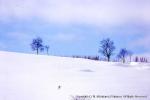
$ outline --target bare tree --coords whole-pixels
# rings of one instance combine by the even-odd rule
[[[148,62],[147,58],[145,57],[140,57],[139,61],[140,59],[140,62]]]
[[[122,59],[123,63],[125,63],[125,59],[128,55],[128,49],[127,51],[124,47],[123,49],[121,49],[118,55],[119,58]]]
[[[48,56],[49,54],[49,48],[50,48],[47,44],[45,47],[47,54]]]
[[[137,55],[135,58],[135,62],[139,62],[139,57]]]
[[[40,37],[33,39],[31,45],[32,50],[35,51],[36,51],[37,55],[39,54],[39,50],[42,51],[44,50],[43,43],[42,45],[43,41]]]
[[[107,57],[107,60],[110,61],[110,57],[112,56],[115,49],[114,42],[112,41],[108,38],[107,39],[103,39],[100,43],[100,47],[99,52],[103,54],[101,55],[105,55],[103,56]]]

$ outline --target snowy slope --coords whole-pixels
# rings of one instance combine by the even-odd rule
[[[6,52],[1,51],[0,54],[0,100],[72,100],[72,96],[83,96],[88,95],[91,100],[150,100],[150,64],[143,64],[137,63],[125,64],[110,62],[111,63],[105,62],[95,61],[83,59],[49,56],[26,54]],[[134,95],[141,96],[146,96],[148,97],[130,98],[106,98],[92,98],[91,95],[96,95],[94,96],[101,95],[108,96],[112,95],[117,96],[131,95],[136,96]],[[59,88],[60,85],[60,90]]]

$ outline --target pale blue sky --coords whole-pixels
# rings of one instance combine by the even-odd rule
[[[66,56],[75,55],[98,55],[99,42],[104,38],[110,37],[114,42],[117,49],[115,53],[117,53],[120,48],[126,48],[132,51],[136,54],[150,54],[150,45],[149,47],[150,39],[150,12],[149,14],[150,6],[150,0],[81,0],[63,0],[52,0],[54,1],[48,0],[0,0],[0,50],[9,51],[31,53],[35,53],[30,49],[30,44],[33,38],[42,37],[44,41],[44,43],[50,45],[50,54],[55,55],[62,55]]]

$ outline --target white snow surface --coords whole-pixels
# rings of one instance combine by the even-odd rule
[[[87,99],[80,98],[80,100],[150,100],[150,63],[135,63],[135,62],[123,64],[118,62],[110,62],[96,61],[78,58],[61,57],[41,55],[27,54],[0,51],[0,100],[73,100],[71,96],[91,96],[86,98]],[[90,97],[94,95],[97,96],[97,95],[102,96],[123,96],[120,98],[115,98],[111,97],[107,98],[98,98]],[[133,96],[133,98],[124,98],[125,95]],[[135,94],[137,96],[145,96],[141,97],[135,98]]]

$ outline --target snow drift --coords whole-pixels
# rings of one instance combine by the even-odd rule
[[[86,98],[92,100],[146,100],[150,100],[149,95],[150,97],[150,64],[142,64],[138,63],[124,64],[120,63],[110,62],[95,61],[77,58],[62,57],[50,56],[26,54],[7,52],[2,52],[1,50],[0,55],[0,100],[73,100],[72,96],[73,97],[78,96],[76,97],[81,97],[80,100],[87,100],[82,97],[87,96]],[[120,96],[120,98],[115,98],[112,96]],[[106,98],[102,98],[102,96],[106,96]],[[138,95],[140,97],[134,97]]]

